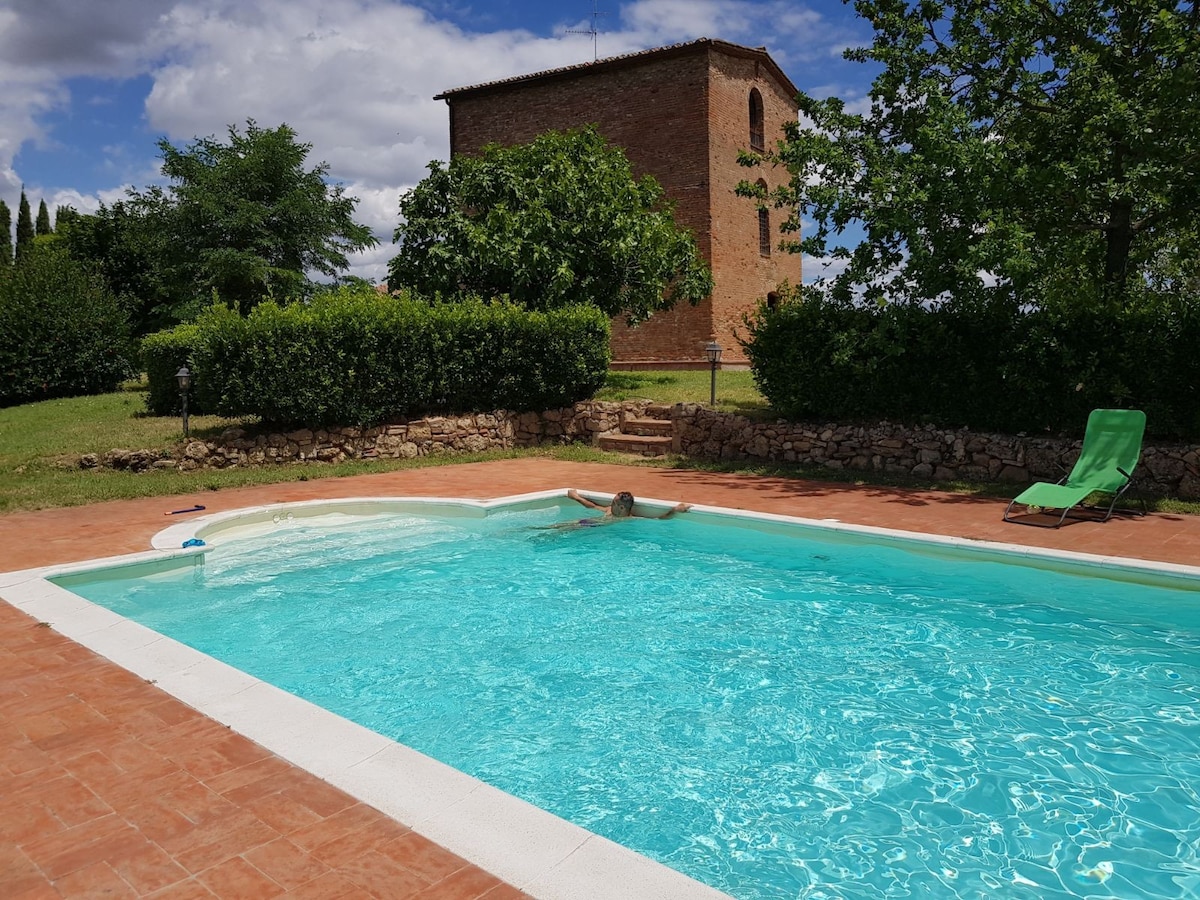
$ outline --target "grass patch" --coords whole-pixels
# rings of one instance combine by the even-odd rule
[[[357,475],[461,463],[533,456],[576,461],[624,462],[625,457],[582,445],[494,451],[467,455],[422,457],[410,460],[374,460],[297,464],[183,472],[171,469],[137,473],[99,468],[85,471],[76,464],[81,455],[118,449],[168,450],[183,441],[181,418],[148,416],[145,412],[144,383],[130,382],[116,392],[95,396],[60,399],[0,409],[0,513],[29,509],[78,506],[102,501],[173,495],[248,486]],[[213,438],[229,427],[246,423],[213,416],[195,416],[190,419],[190,433],[197,438]]]
[[[135,383],[116,392],[94,396],[57,399],[0,409],[0,467],[15,466],[62,457],[103,452],[117,448],[134,449],[153,449],[169,447],[183,440],[182,423],[180,417],[156,417],[145,414],[144,388]],[[240,423],[214,416],[191,416],[189,424],[192,435],[203,438],[217,435],[224,429]]]
[[[610,371],[604,387],[595,397],[599,400],[617,401],[643,399],[672,404],[682,402],[708,404],[711,396],[711,371],[681,370],[677,371]],[[761,418],[771,416],[771,411],[765,399],[758,390],[749,371],[717,371],[716,409]]]

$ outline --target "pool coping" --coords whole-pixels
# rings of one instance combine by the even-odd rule
[[[185,565],[208,547],[183,548],[181,544],[202,534],[213,538],[232,527],[262,525],[278,514],[346,512],[372,514],[400,506],[453,508],[484,516],[490,509],[518,504],[558,503],[567,494],[564,488],[483,500],[439,497],[368,497],[272,504],[216,513],[165,528],[154,536],[151,551],[0,574],[0,598],[109,660],[151,682],[187,704],[524,891],[544,900],[725,897],[721,892],[424,755],[85,600],[47,578],[156,561]],[[754,522],[899,541],[922,550],[969,551],[972,555],[1107,575],[1200,582],[1200,567],[1128,559],[797,517],[696,504],[695,514]],[[638,508],[668,509],[672,502],[643,498]],[[612,495],[588,491],[591,498],[608,499]]]

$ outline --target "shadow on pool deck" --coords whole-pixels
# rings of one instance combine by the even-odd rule
[[[0,879],[7,897],[332,897],[513,898],[522,893],[281,759],[12,608],[0,603],[0,797]],[[452,496],[488,498],[539,490],[572,487],[821,519],[1091,553],[1187,564],[1200,563],[1200,518],[1170,514],[1078,524],[1055,531],[1002,523],[1003,500],[948,493],[684,470],[649,469],[537,459],[519,459],[125,501],[0,516],[0,572],[146,550],[153,534],[183,518],[163,513],[201,503],[208,513],[270,503],[363,496]]]

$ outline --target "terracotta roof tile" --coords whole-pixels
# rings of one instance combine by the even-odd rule
[[[702,47],[710,47],[732,55],[761,57],[778,80],[793,95],[799,93],[791,81],[770,56],[765,47],[752,48],[712,38],[700,38],[691,41],[638,51],[593,61],[520,75],[483,83],[451,89],[435,95],[434,100],[444,99],[449,102],[451,98],[469,93],[502,89],[509,87],[571,74],[616,68],[638,63],[652,57],[678,55]]]

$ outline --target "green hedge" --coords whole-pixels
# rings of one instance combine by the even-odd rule
[[[269,423],[314,426],[368,424],[432,412],[462,412],[497,409],[528,410],[562,406],[592,396],[605,380],[609,361],[609,319],[592,307],[576,307],[542,313],[528,311],[507,303],[486,303],[475,300],[439,304],[348,288],[317,296],[311,303],[282,306],[266,301],[244,318],[226,307],[212,307],[196,321],[193,332],[177,337],[175,347],[191,344],[198,407],[226,416],[256,415]],[[151,374],[152,392],[171,392],[154,381],[173,380],[179,362],[163,363]]]
[[[1023,309],[1012,304],[955,302],[931,308],[901,305],[868,308],[835,301],[814,292],[806,292],[771,311],[763,310],[752,323],[745,346],[758,387],[779,414],[798,420],[888,420],[1019,433],[1080,432],[1091,408],[1141,408],[1147,413],[1149,431],[1159,437],[1200,438],[1200,352],[1200,306],[1183,300],[1130,311],[1095,309]]]
[[[99,276],[71,258],[57,244],[35,244],[17,266],[0,270],[0,407],[54,398],[111,392],[132,373],[132,346],[127,316]]]
[[[181,409],[181,400],[176,374],[182,365],[194,369],[194,350],[198,337],[198,328],[191,324],[183,324],[172,329],[148,335],[141,340],[140,353],[142,369],[147,375],[149,387],[146,397],[147,410],[153,415],[162,416],[180,415]],[[194,414],[208,413],[195,397],[189,397],[189,411]]]

